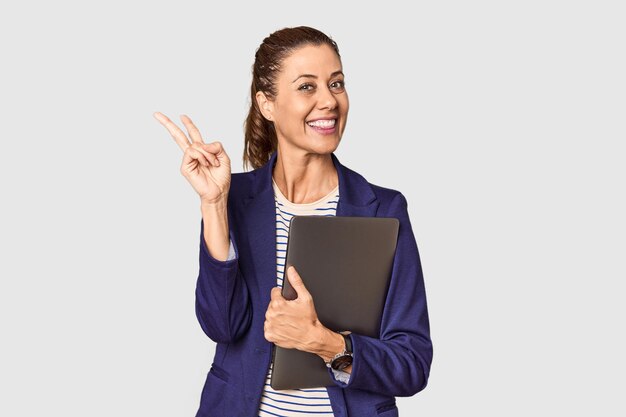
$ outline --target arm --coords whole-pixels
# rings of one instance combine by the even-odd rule
[[[232,230],[229,230],[226,214],[226,208],[207,207],[203,205],[201,227],[199,265],[199,273],[196,288],[196,315],[203,330],[209,338],[218,343],[228,343],[236,340],[248,331],[251,320],[251,307],[248,289],[239,267],[239,253]],[[210,254],[217,252],[209,251],[207,243],[211,244],[220,245],[222,255],[228,250],[228,239],[230,239],[230,247],[229,254],[217,258]]]
[[[343,388],[359,389],[392,396],[412,396],[426,387],[433,355],[423,275],[417,246],[408,215],[406,199],[400,192],[390,204],[390,210],[387,217],[399,218],[399,233],[389,289],[382,316],[380,338],[374,338],[354,333],[350,335],[352,341],[353,359],[349,382],[345,383],[334,378],[334,373],[329,372],[335,384]]]

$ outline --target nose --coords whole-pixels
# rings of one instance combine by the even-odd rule
[[[320,92],[320,96],[318,102],[318,106],[321,110],[326,108],[330,110],[336,108],[338,102],[333,94],[328,87],[319,90]]]

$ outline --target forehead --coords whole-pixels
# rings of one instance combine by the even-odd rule
[[[298,76],[304,74],[310,74],[320,76],[328,76],[335,71],[342,70],[341,62],[335,51],[328,45],[324,44],[319,46],[307,45],[299,48],[284,60],[282,66],[282,74],[289,76],[291,81]]]

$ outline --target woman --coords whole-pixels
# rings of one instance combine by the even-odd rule
[[[406,199],[400,192],[369,183],[359,174],[342,165],[334,155],[346,125],[349,105],[338,47],[334,41],[311,27],[281,29],[266,38],[256,52],[251,91],[251,107],[246,121],[244,163],[253,165],[254,171],[231,174],[230,159],[220,142],[205,144],[198,130],[188,117],[180,116],[192,141],[168,118],[158,112],[154,115],[169,131],[184,152],[181,171],[201,197],[200,269],[196,289],[196,313],[202,329],[217,344],[215,357],[204,386],[197,416],[284,416],[313,414],[332,416],[398,416],[395,396],[411,396],[426,387],[432,359],[432,350],[425,292],[418,251],[408,215]],[[318,320],[313,300],[295,269],[284,271],[284,256],[290,216],[311,214],[392,217],[400,220],[398,241],[379,339],[353,333],[340,334],[327,328]],[[315,353],[326,362],[334,385],[311,389],[276,391],[270,387],[272,345]],[[281,296],[284,272],[299,296],[289,302]]]

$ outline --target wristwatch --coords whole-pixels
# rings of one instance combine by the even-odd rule
[[[342,335],[345,341],[345,349],[343,352],[339,353],[329,360],[330,361],[325,362],[327,367],[330,368],[341,371],[352,364],[353,360],[352,344],[350,336],[351,332],[349,331],[342,331],[337,333]]]

